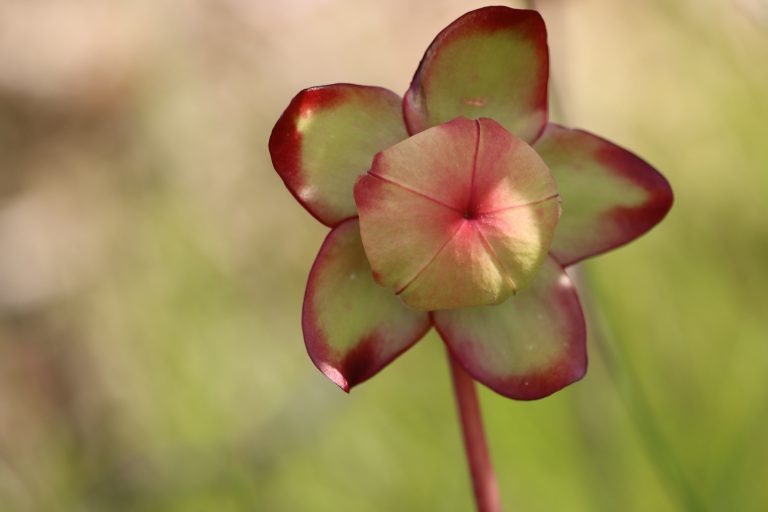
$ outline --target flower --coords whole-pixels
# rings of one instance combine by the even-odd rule
[[[403,99],[387,89],[345,83],[304,89],[293,99],[276,124],[268,143],[274,167],[292,194],[318,220],[332,229],[322,245],[309,276],[303,307],[303,331],[309,355],[317,367],[345,391],[374,375],[435,327],[454,358],[474,378],[502,395],[524,400],[542,398],[580,379],[586,372],[586,327],[578,296],[564,268],[627,243],[656,225],[672,207],[672,191],[666,179],[641,158],[593,134],[548,123],[547,92],[549,66],[545,23],[536,11],[488,6],[465,14],[439,33],[426,52]]]

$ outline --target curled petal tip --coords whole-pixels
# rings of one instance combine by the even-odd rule
[[[329,379],[342,389],[345,393],[349,393],[350,389],[351,389],[348,381],[339,370],[327,363],[319,363],[318,366],[322,373],[326,375]]]

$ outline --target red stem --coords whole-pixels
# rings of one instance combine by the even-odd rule
[[[501,507],[498,486],[491,462],[486,442],[479,403],[474,381],[453,357],[449,354],[450,365],[458,411],[462,428],[465,449],[473,484],[474,494],[478,512],[501,512]]]

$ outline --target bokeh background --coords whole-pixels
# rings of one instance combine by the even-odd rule
[[[403,93],[428,42],[450,21],[481,4],[465,0],[282,0],[56,1],[0,0],[0,511],[31,511],[467,511],[473,508],[443,347],[432,333],[374,379],[345,395],[315,369],[304,351],[299,312],[306,276],[326,230],[295,203],[271,167],[266,143],[273,124],[292,96],[304,87],[340,81],[381,85]],[[667,220],[636,243],[584,264],[581,282],[589,313],[591,367],[586,379],[545,400],[523,404],[480,390],[505,509],[521,511],[768,511],[768,10],[762,0],[539,0],[550,34],[555,120],[600,134],[636,151],[664,172],[676,190],[676,204]]]

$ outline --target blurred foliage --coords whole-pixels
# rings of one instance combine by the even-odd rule
[[[2,0],[0,12],[0,511],[295,511],[472,510],[470,491],[441,342],[433,333],[374,379],[346,396],[316,370],[303,350],[299,318],[305,277],[326,230],[295,204],[272,169],[265,145],[272,125],[294,93],[306,86],[339,81],[376,84],[403,92],[428,41],[445,25],[477,4],[468,0],[414,3],[333,0],[156,2],[40,1]],[[651,1],[541,0],[549,29],[557,100],[555,119],[605,136],[637,151],[670,177],[677,203],[666,222],[633,245],[587,263],[579,276],[590,318],[591,370],[583,381],[544,401],[512,402],[483,389],[481,396],[504,501],[509,510],[541,511],[760,511],[768,509],[768,395],[768,220],[768,147],[764,125],[768,114],[768,25],[765,4],[757,0]]]

